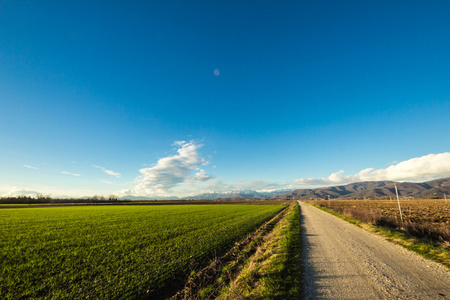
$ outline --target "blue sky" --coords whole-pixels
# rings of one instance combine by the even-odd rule
[[[249,189],[265,190],[341,184],[354,180],[422,180],[450,176],[450,25],[448,1],[344,1],[181,1],[59,1],[0,1],[0,195],[42,193],[54,196],[119,195],[190,195],[204,192]]]

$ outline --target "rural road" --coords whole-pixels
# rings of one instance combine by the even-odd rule
[[[302,218],[302,225],[305,295],[305,299],[450,299],[450,271],[445,267],[425,259],[414,253],[387,241],[382,237],[373,234],[305,203],[299,202]]]

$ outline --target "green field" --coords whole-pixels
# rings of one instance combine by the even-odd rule
[[[94,206],[5,209],[0,210],[0,296],[7,299],[30,298],[158,298],[179,287],[190,274],[206,264],[213,258],[222,254],[234,244],[285,207],[280,205],[165,205],[163,206]]]

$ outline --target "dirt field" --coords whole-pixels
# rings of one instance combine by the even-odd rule
[[[414,253],[387,241],[383,237],[375,235],[307,204],[300,202],[301,208],[305,289],[304,299],[447,299],[450,295],[450,274],[446,267],[427,260]]]
[[[438,199],[428,199],[400,200],[403,220],[403,225],[402,227],[397,200],[319,200],[305,201],[313,204],[328,208],[344,215],[352,217],[371,224],[384,225],[396,228],[402,228],[417,236],[430,238],[434,240],[443,242],[450,243],[450,200]]]

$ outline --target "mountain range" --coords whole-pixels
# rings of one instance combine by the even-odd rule
[[[128,196],[119,198],[119,199],[136,200],[162,200],[175,199],[210,200],[264,199],[387,199],[396,197],[395,187],[393,181],[365,181],[336,186],[315,188],[311,189],[279,190],[268,192],[261,192],[250,190],[223,193],[221,192],[215,192],[180,198],[176,197],[161,197],[155,198]],[[433,198],[431,197],[443,198],[445,193],[450,200],[450,177],[419,183],[409,182],[400,182],[396,183],[398,191],[400,197],[405,198],[409,197],[416,198]]]
[[[297,189],[283,195],[283,198],[290,199],[312,199],[316,198],[329,199],[378,199],[396,197],[394,182],[390,181],[370,181],[366,182],[360,182],[339,186],[325,187],[313,189]],[[450,195],[450,177],[420,183],[406,182],[402,182],[396,183],[398,191],[400,197],[425,198],[437,197],[442,198],[446,195]]]

